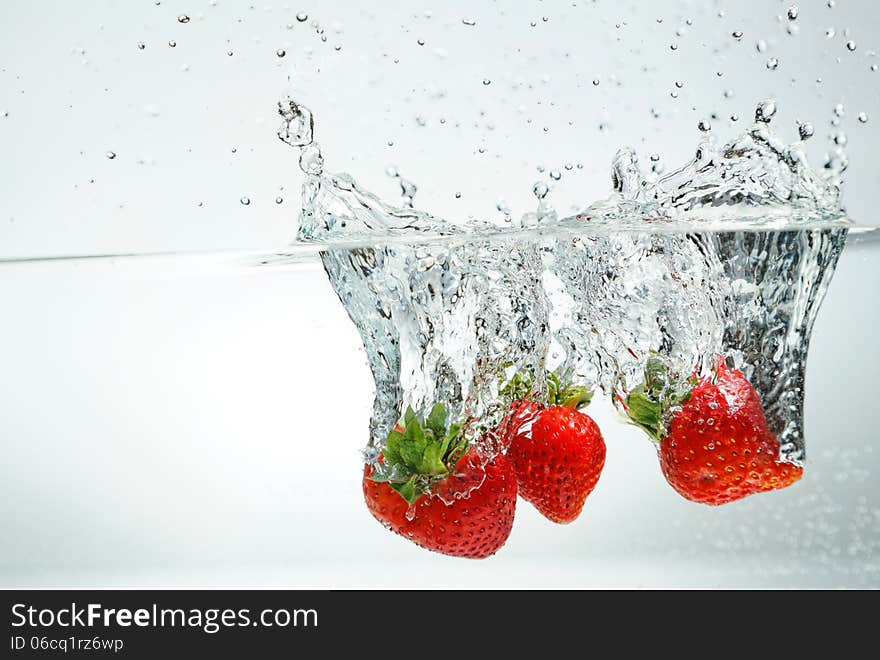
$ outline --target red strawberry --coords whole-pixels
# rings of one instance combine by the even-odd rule
[[[580,515],[586,499],[596,485],[605,462],[606,448],[598,426],[588,415],[578,412],[578,408],[588,403],[592,393],[584,388],[561,388],[557,377],[551,375],[548,379],[550,383],[550,406],[543,408],[532,402],[514,402],[512,414],[527,420],[513,436],[507,454],[514,466],[520,495],[535,506],[542,515],[557,523],[570,523]]]
[[[721,505],[753,494],[787,487],[802,477],[802,467],[780,459],[780,443],[774,434],[769,431],[757,393],[740,371],[728,367],[721,361],[715,379],[706,377],[676,392],[667,383],[668,372],[658,358],[651,358],[646,369],[646,382],[633,390],[625,401],[628,416],[658,442],[661,468],[669,484],[686,499],[710,505]]]
[[[446,409],[437,403],[424,423],[408,408],[402,427],[392,430],[378,464],[365,466],[363,484],[365,500],[372,515],[385,526],[424,548],[454,556],[478,559],[492,555],[505,543],[512,529],[516,502],[516,482],[512,467],[506,457],[500,454],[488,460],[476,447],[469,447],[458,425],[446,426]]]

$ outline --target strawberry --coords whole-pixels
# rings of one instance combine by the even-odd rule
[[[392,430],[378,463],[364,467],[363,490],[368,508],[374,517],[392,531],[427,549],[453,556],[480,559],[494,554],[506,541],[512,529],[516,502],[516,479],[509,461],[501,454],[490,457],[476,447],[469,446],[458,424],[447,425],[447,413],[443,404],[436,404],[427,418],[423,421],[409,407],[401,425]]]
[[[715,378],[688,379],[682,387],[669,386],[669,369],[655,356],[648,360],[645,382],[626,396],[625,407],[629,418],[648,433],[658,444],[661,469],[669,484],[686,499],[709,505],[721,505],[758,493],[787,487],[801,478],[803,467],[781,460],[779,440],[768,428],[759,397],[743,374],[720,361]]]
[[[507,455],[513,463],[520,495],[551,521],[558,523],[570,523],[580,515],[586,499],[598,482],[605,461],[606,447],[598,427],[591,417],[577,410],[589,402],[592,392],[582,387],[561,387],[558,377],[552,374],[548,376],[550,406],[544,407],[530,401],[516,401],[512,406],[512,414],[526,421],[512,437]]]

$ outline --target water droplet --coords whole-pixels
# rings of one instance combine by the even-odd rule
[[[679,93],[676,91],[674,90],[670,92],[670,96],[674,99],[676,99],[679,97]]]
[[[730,115],[730,119],[732,122],[736,122],[740,119],[739,118],[738,114],[734,113]]]
[[[487,86],[491,84],[491,80],[487,78],[484,78],[482,82],[483,85]]]
[[[675,51],[678,49],[678,45],[674,43],[673,43],[669,45],[670,50]]]
[[[143,42],[138,42],[137,44],[137,48],[141,50],[144,50],[145,48],[145,43]]]
[[[282,141],[294,147],[303,147],[313,143],[314,124],[311,111],[288,98],[278,103],[278,112],[283,120],[277,134]]]
[[[250,205],[250,201],[249,197],[245,196],[243,196],[239,199],[241,204],[246,206]]]
[[[759,103],[756,109],[755,116],[755,122],[770,123],[777,110],[775,100],[769,99]]]
[[[279,196],[275,198],[275,203],[278,204],[282,204],[283,202],[283,197]]]
[[[558,181],[560,180],[562,175],[560,174],[562,173],[557,170],[551,170],[549,173],[550,178],[554,180]]]
[[[474,26],[476,25],[476,21],[474,19],[470,18],[464,18],[463,17],[462,22],[465,26]]]
[[[424,46],[425,44],[425,40],[423,39],[419,39],[418,38],[417,43],[420,46]]]
[[[296,20],[299,22],[304,22],[308,20],[308,14],[304,12],[300,12],[296,14]]]
[[[683,82],[679,81],[676,81],[675,84],[676,87],[680,89],[683,87]]]
[[[826,29],[825,34],[826,38],[830,38],[829,39],[834,37],[836,33],[835,28],[831,27],[830,27]]]
[[[848,143],[848,139],[845,133],[841,131],[835,134],[833,138],[834,143],[839,146],[844,146]]]
[[[836,117],[843,117],[845,113],[845,109],[843,105],[839,103],[838,105],[837,103],[833,109],[833,112]]]
[[[545,198],[549,192],[549,188],[547,184],[541,181],[539,181],[534,184],[532,189],[535,196],[540,200]]]
[[[593,79],[592,83],[594,86],[598,86],[600,84],[600,80],[598,79]]]
[[[857,46],[855,41],[851,40],[846,42],[846,48],[851,52],[856,50]]]
[[[703,132],[707,132],[711,130],[711,125],[710,121],[706,119],[703,119],[698,122],[698,129]]]
[[[652,162],[658,162],[660,159],[660,155],[656,153],[652,153],[649,157]]]
[[[107,151],[106,153],[106,157],[111,160],[116,158],[116,153],[112,151]]]
[[[868,121],[868,117],[866,113],[864,112],[860,112],[857,117],[858,121],[862,123],[867,123]]]
[[[230,57],[232,57],[234,53],[232,52],[234,51],[231,50],[227,51],[227,55]]]
[[[186,24],[190,22],[190,18],[188,15],[182,14],[180,16],[179,14],[178,19],[177,19],[179,23]]]
[[[550,19],[546,16],[543,16],[542,19],[543,22],[548,22],[549,20]]]
[[[285,57],[286,53],[287,52],[283,49],[278,49],[276,52],[277,57],[281,58]]]
[[[788,10],[787,15],[789,20],[793,21],[797,19],[799,14],[799,10],[797,6],[791,6]]]
[[[172,40],[169,40],[168,45],[173,48],[174,47],[176,47],[176,41]]]
[[[568,171],[572,170],[574,166],[573,167],[573,163],[569,162],[568,162],[564,164],[564,169]]]
[[[766,51],[768,46],[767,45],[766,41],[762,39],[756,43],[756,49],[757,51],[762,53]]]
[[[835,0],[828,0],[827,3],[826,2],[828,8],[832,8],[834,7],[836,3]]]
[[[779,63],[778,58],[772,57],[767,60],[766,65],[767,70],[777,70]]]
[[[460,192],[456,192],[454,196],[456,199],[460,199],[462,195],[461,194]]]
[[[808,122],[798,124],[798,133],[801,140],[806,140],[810,138],[814,135],[814,128],[812,124]]]
[[[743,36],[743,32],[740,30],[735,30],[731,33],[733,38],[737,40],[741,40]]]
[[[342,45],[340,44],[338,44],[334,46],[334,50],[338,52],[342,50]]]
[[[732,98],[734,95],[734,90],[730,89],[726,89],[723,93],[724,98]]]
[[[878,70],[878,66],[877,64],[873,64],[869,67],[872,72],[876,72]]]

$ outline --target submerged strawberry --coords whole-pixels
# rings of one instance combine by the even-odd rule
[[[593,419],[578,410],[589,403],[591,392],[583,387],[562,387],[556,375],[549,375],[549,406],[543,407],[528,401],[517,401],[512,405],[511,415],[527,420],[512,437],[507,454],[514,466],[520,495],[535,506],[542,515],[557,523],[570,523],[580,515],[586,499],[596,486],[605,462],[606,448],[600,431]]]
[[[489,459],[475,447],[469,446],[458,424],[447,425],[447,413],[443,404],[436,404],[425,421],[408,408],[402,424],[391,431],[378,464],[364,466],[363,489],[366,503],[373,516],[392,531],[427,549],[453,556],[479,559],[492,555],[505,543],[512,529],[516,502],[516,481],[511,464],[501,453]]]
[[[780,459],[780,442],[769,429],[757,393],[740,371],[720,363],[714,380],[708,376],[698,381],[691,379],[682,387],[669,386],[667,369],[658,358],[652,356],[647,365],[645,382],[633,390],[625,400],[628,417],[644,430],[658,443],[661,468],[669,484],[686,499],[710,505],[721,505],[753,494],[787,487],[802,477],[802,467]]]

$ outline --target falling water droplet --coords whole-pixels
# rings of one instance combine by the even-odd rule
[[[810,138],[814,135],[814,128],[812,124],[808,122],[798,124],[798,133],[801,140],[806,140]]]
[[[547,184],[541,181],[539,181],[534,184],[532,189],[535,196],[540,200],[544,199],[547,195],[549,191],[549,188]]]
[[[246,206],[250,205],[250,201],[249,197],[243,195],[240,199],[240,203],[245,206]]]
[[[775,100],[769,99],[759,103],[756,109],[755,116],[755,122],[770,123],[777,110]]]
[[[182,14],[180,15],[179,15],[177,19],[179,23],[186,24],[190,22],[190,18],[188,15]]]
[[[766,65],[767,70],[777,70],[779,63],[778,58],[772,57],[767,60]]]

